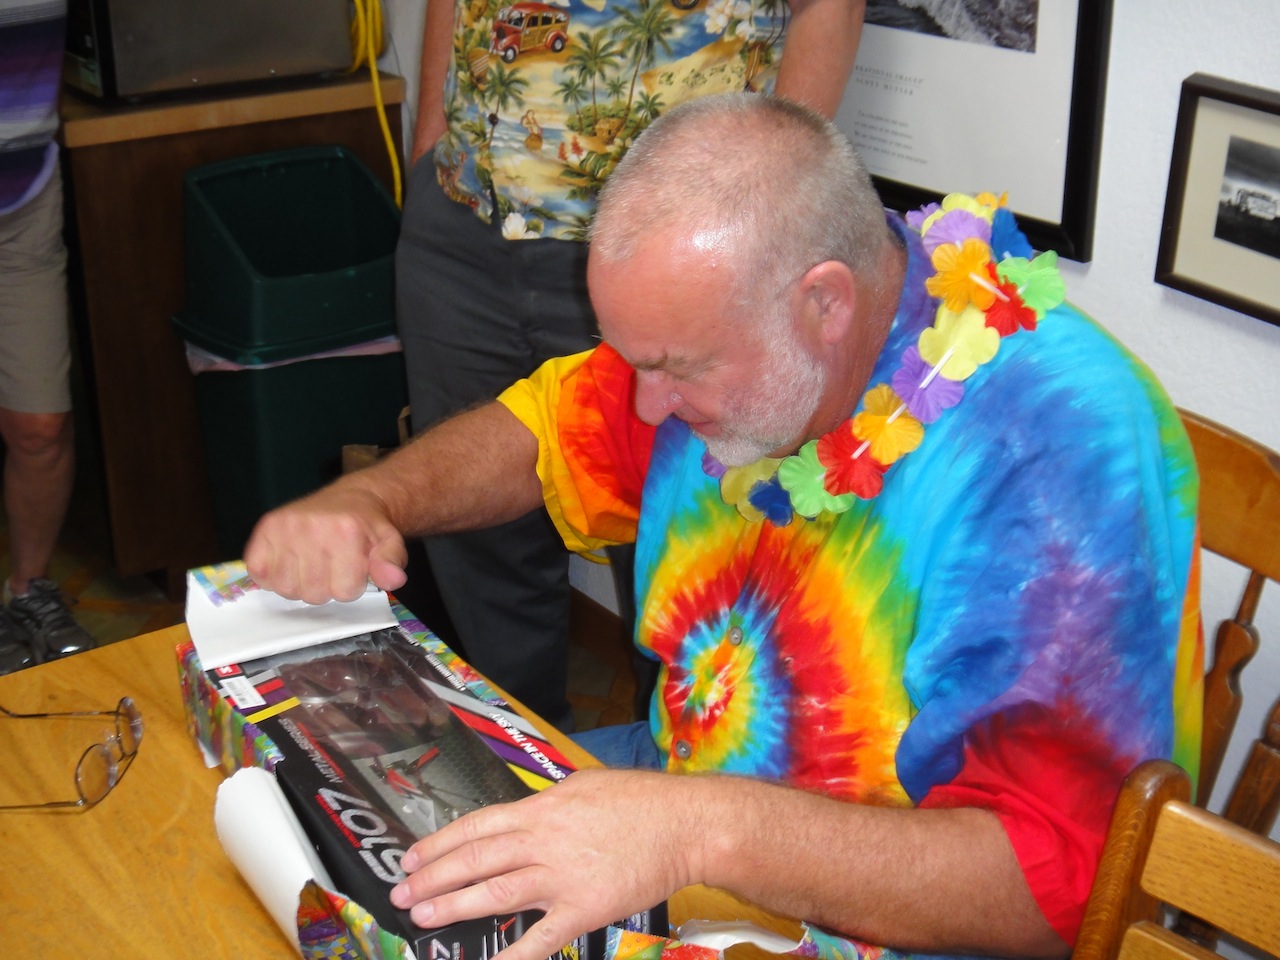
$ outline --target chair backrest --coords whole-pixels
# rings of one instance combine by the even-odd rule
[[[1153,896],[1142,889],[1139,882],[1159,813],[1168,800],[1189,800],[1191,789],[1189,775],[1172,761],[1156,759],[1143,762],[1124,781],[1114,808],[1105,844],[1071,960],[1116,960],[1125,930],[1140,919],[1154,920],[1160,916],[1160,905]]]
[[[1159,810],[1138,881],[1141,891],[1176,910],[1197,915],[1224,932],[1275,957],[1280,957],[1280,845],[1189,803],[1169,799]],[[1118,960],[1205,960],[1205,948],[1152,920],[1143,918],[1125,929]]]
[[[1268,579],[1280,582],[1280,455],[1249,438],[1190,411],[1179,410],[1194,450],[1200,474],[1200,531],[1202,547],[1246,568],[1246,580],[1240,604],[1232,617],[1221,622],[1215,634],[1211,668],[1205,677],[1204,736],[1196,802],[1206,806],[1214,786],[1241,707],[1240,673],[1258,651],[1260,640],[1254,620],[1262,587]],[[1262,732],[1233,788],[1223,816],[1259,834],[1268,834],[1280,810],[1280,702],[1277,698]]]

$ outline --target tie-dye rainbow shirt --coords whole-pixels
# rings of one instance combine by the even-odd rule
[[[919,448],[888,470],[882,494],[841,513],[781,526],[744,520],[702,469],[704,446],[679,419],[648,428],[633,413],[633,372],[610,347],[552,362],[500,398],[540,439],[539,470],[549,511],[569,547],[583,551],[607,542],[636,541],[637,644],[663,664],[650,726],[671,772],[715,770],[775,779],[861,803],[991,808],[1001,819],[1042,911],[1067,942],[1074,941],[1119,782],[1142,758],[1170,757],[1197,775],[1202,699],[1196,513],[1198,482],[1191,450],[1173,406],[1149,370],[1089,318],[1067,303],[1049,312],[1035,332],[1006,339],[997,357],[966,381],[964,399],[930,425]],[[910,259],[899,310],[871,381],[886,382],[937,310],[922,284],[932,269],[915,236],[900,229]]]

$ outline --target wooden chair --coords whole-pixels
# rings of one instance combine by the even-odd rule
[[[1156,920],[1160,914],[1160,906],[1155,897],[1141,888],[1139,882],[1160,810],[1170,800],[1187,801],[1190,797],[1191,787],[1189,775],[1180,767],[1168,760],[1148,760],[1138,766],[1124,782],[1115,806],[1102,856],[1071,960],[1116,960],[1124,931],[1138,920]]]
[[[1158,810],[1151,839],[1139,856],[1143,865],[1137,882],[1141,893],[1173,909],[1203,917],[1213,926],[1273,956],[1280,957],[1280,845],[1218,816],[1180,800],[1167,800]],[[1117,960],[1203,960],[1217,956],[1153,919],[1139,919],[1124,930]]]
[[[1181,415],[1194,449],[1201,480],[1200,519],[1202,547],[1244,567],[1248,575],[1237,612],[1218,626],[1213,645],[1212,666],[1205,679],[1204,735],[1196,803],[1206,806],[1211,795],[1241,707],[1240,673],[1258,651],[1260,639],[1254,620],[1261,592],[1266,580],[1280,581],[1280,455],[1243,435],[1184,409]],[[1259,739],[1255,742],[1222,813],[1227,819],[1259,834],[1268,834],[1280,811],[1280,701],[1276,700]]]
[[[1268,579],[1280,581],[1280,455],[1247,437],[1192,412],[1179,411],[1194,449],[1201,480],[1199,513],[1202,547],[1246,568],[1247,574],[1241,600],[1233,616],[1219,623],[1214,639],[1211,667],[1205,678],[1204,729],[1196,803],[1207,808],[1241,708],[1240,674],[1259,650],[1260,638],[1254,620],[1262,588]],[[1221,815],[1255,834],[1268,835],[1280,812],[1280,697],[1273,706],[1229,794]],[[1211,949],[1218,935],[1211,922],[1184,911],[1176,916],[1175,929],[1183,936]]]

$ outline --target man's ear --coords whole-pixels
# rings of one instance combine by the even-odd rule
[[[806,332],[824,346],[831,346],[842,341],[853,324],[857,295],[857,286],[853,273],[847,265],[838,261],[826,261],[812,267],[801,279],[796,290],[800,316],[804,317]]]

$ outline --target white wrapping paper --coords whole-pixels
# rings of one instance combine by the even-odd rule
[[[331,891],[334,886],[272,774],[259,768],[246,768],[238,771],[218,787],[214,816],[217,835],[226,853],[299,953],[297,913],[300,892],[307,881],[313,879]]]
[[[203,668],[208,670],[397,625],[387,594],[370,584],[359,599],[349,602],[332,601],[317,605],[287,599],[256,586],[247,576],[241,560],[187,572],[186,622]],[[227,583],[244,582],[244,589],[234,591],[226,589]]]

